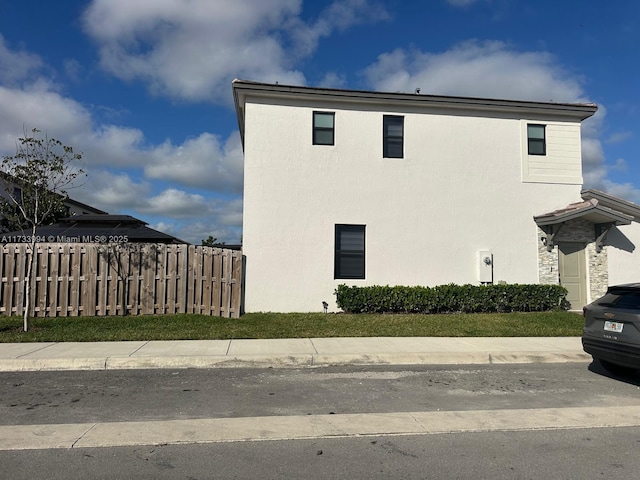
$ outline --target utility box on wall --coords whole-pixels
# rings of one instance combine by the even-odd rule
[[[480,283],[487,284],[493,283],[493,256],[491,251],[487,250],[480,250],[478,253],[478,259],[477,263],[478,267],[478,280]]]

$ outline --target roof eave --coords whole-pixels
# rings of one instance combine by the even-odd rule
[[[597,205],[587,207],[560,214],[545,214],[533,217],[536,224],[540,226],[556,225],[568,221],[581,218],[585,218],[595,224],[614,223],[617,225],[628,225],[633,221],[633,217],[617,211]]]
[[[543,102],[466,97],[366,91],[269,84],[235,79],[232,83],[235,105],[242,133],[244,124],[241,111],[244,101],[244,96],[249,92],[272,97],[304,97],[308,98],[329,97],[340,100],[354,102],[381,103],[408,103],[440,108],[494,111],[520,111],[524,112],[569,117],[577,121],[582,121],[596,113],[598,106],[593,103],[565,103]]]
[[[581,192],[581,197],[585,200],[595,199],[601,204],[614,210],[621,212],[634,218],[635,220],[640,222],[640,205],[630,202],[620,198],[595,189],[583,189]]]

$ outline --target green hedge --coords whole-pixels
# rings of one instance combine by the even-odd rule
[[[461,313],[502,312],[519,312],[561,310],[568,310],[569,304],[566,299],[567,291],[564,287],[557,285],[502,284],[482,286],[449,284],[434,287],[380,286],[358,287],[341,284],[336,288],[337,304],[344,312],[353,313]]]

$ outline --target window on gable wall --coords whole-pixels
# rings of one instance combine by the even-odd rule
[[[365,225],[353,225],[335,224],[335,242],[334,275],[335,279],[365,279]]]
[[[545,129],[545,125],[535,124],[527,124],[528,148],[528,155],[546,155],[546,146]]]
[[[313,114],[313,145],[334,145],[334,136],[335,112],[323,112],[315,111]]]
[[[403,143],[404,117],[398,116],[384,115],[383,120],[383,158],[403,158]]]

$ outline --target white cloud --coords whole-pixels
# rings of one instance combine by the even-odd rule
[[[633,136],[633,133],[629,131],[625,131],[623,132],[617,132],[612,134],[606,139],[606,143],[613,144],[623,143],[629,139]]]
[[[188,139],[181,145],[175,146],[168,141],[150,151],[151,160],[145,167],[145,175],[151,179],[161,179],[176,182],[181,184],[223,192],[241,192],[243,177],[243,154],[239,136],[236,132],[228,138],[225,144],[221,145],[218,137],[208,133],[203,133],[197,137]]]
[[[143,132],[139,129],[110,125],[96,126],[92,131],[73,135],[73,141],[84,146],[84,156],[88,164],[95,166],[124,167],[133,167],[142,165],[148,161],[148,155],[145,149],[144,136]]]
[[[601,142],[596,138],[585,136],[583,133],[582,146],[583,168],[587,171],[604,165],[605,157]]]
[[[0,33],[0,82],[6,85],[13,85],[27,79],[32,74],[42,69],[44,65],[40,57],[25,51],[12,51],[6,44],[3,36]]]
[[[103,170],[93,170],[87,177],[87,181],[82,187],[70,192],[70,196],[80,201],[112,213],[116,213],[125,209],[129,210],[139,208],[147,203],[147,199],[152,190],[151,185],[145,181],[135,181],[125,172],[115,173]]]
[[[207,200],[202,196],[198,194],[191,194],[174,188],[170,188],[163,191],[159,194],[145,200],[144,204],[138,207],[139,211],[153,215],[159,215],[178,218],[193,217],[197,217],[207,213],[209,208]]]
[[[617,171],[625,172],[628,170],[628,166],[626,161],[622,158],[618,158],[615,162],[610,168]]]
[[[100,62],[102,67],[119,78],[126,80],[140,79],[148,84],[152,92],[190,101],[207,100],[226,104],[230,102],[230,81],[235,77],[284,84],[305,84],[305,77],[295,66],[296,61],[314,51],[320,37],[328,35],[336,29],[344,29],[353,24],[383,18],[386,14],[382,8],[370,0],[337,1],[326,8],[315,23],[307,24],[300,19],[302,4],[301,0],[155,0],[94,0],[83,14],[84,30],[99,44]]]
[[[444,53],[424,53],[418,50],[407,51],[400,49],[380,55],[377,62],[366,69],[364,73],[369,83],[377,90],[407,92],[412,92],[417,88],[421,88],[422,93],[462,96],[473,96],[525,100],[567,102],[586,101],[579,77],[570,75],[555,61],[554,57],[544,52],[520,52],[510,49],[506,43],[498,41],[479,42],[470,41],[459,44]]]
[[[304,76],[292,68],[283,48],[274,32],[300,12],[300,2],[296,0],[262,0],[258,2],[239,0],[232,2],[216,0],[167,0],[160,2],[153,0],[95,0],[84,14],[85,31],[99,44],[101,66],[123,80],[141,79],[148,83],[153,92],[194,101],[207,99],[228,102],[230,81],[234,76],[303,84]]]
[[[50,136],[63,141],[69,138],[75,132],[86,132],[87,126],[91,124],[90,114],[78,103],[46,88],[41,84],[35,84],[22,89],[0,86],[0,151],[14,153],[16,139],[33,128],[38,128]]]
[[[329,72],[324,76],[318,84],[319,87],[330,88],[347,88],[347,81],[345,76],[334,72]]]

